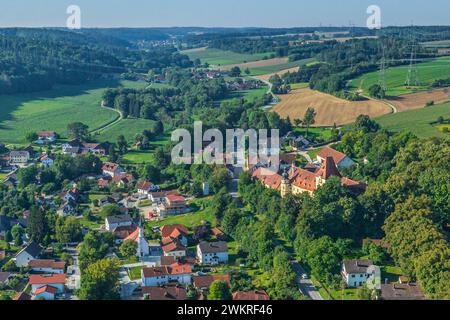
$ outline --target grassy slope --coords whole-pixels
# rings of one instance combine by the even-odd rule
[[[33,93],[0,96],[0,141],[8,143],[19,144],[25,142],[25,136],[29,131],[50,130],[55,131],[64,138],[66,133],[67,124],[78,121],[87,124],[91,130],[98,128],[117,119],[118,115],[117,112],[100,107],[102,93],[108,87],[116,87],[120,85],[135,88],[144,88],[147,84],[143,82],[124,81],[120,82],[102,80],[81,85],[69,86],[57,86],[48,91]]]
[[[212,65],[223,65],[236,64],[254,61],[261,60],[265,57],[269,57],[270,53],[253,54],[242,54],[229,51],[225,51],[217,49],[209,48],[203,51],[193,52],[186,53],[191,60],[200,59],[202,63],[208,63]]]
[[[430,122],[436,121],[439,116],[443,116],[445,118],[450,118],[450,103],[443,104],[425,108],[402,112],[401,113],[386,115],[375,120],[385,128],[392,131],[410,130],[419,137],[425,138],[434,136],[443,137],[449,137],[449,134],[441,132],[437,128],[430,125]]]
[[[449,78],[450,76],[450,56],[427,62],[417,64],[419,79],[422,86],[416,89],[421,90],[425,90],[429,89],[429,85],[435,80]],[[406,80],[409,67],[408,65],[405,66],[393,67],[386,70],[386,78],[388,89],[387,95],[392,96],[396,96],[413,92],[412,88],[406,88],[404,84]],[[352,80],[352,85],[353,89],[362,88],[366,94],[369,87],[379,82],[379,72],[371,72]]]
[[[304,60],[293,61],[295,62],[290,62],[282,64],[263,67],[256,68],[252,68],[250,69],[251,73],[251,75],[255,76],[274,73],[284,70],[304,65],[306,65],[314,61],[314,59],[302,59]]]

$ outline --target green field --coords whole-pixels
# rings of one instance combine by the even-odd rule
[[[156,221],[150,221],[145,224],[149,227],[160,226],[174,224],[182,224],[190,228],[200,225],[204,221],[210,222],[215,227],[215,217],[213,212],[210,206],[211,202],[211,197],[207,198],[197,199],[190,202],[189,206],[194,212],[182,215],[170,216],[163,220],[155,222]]]
[[[237,64],[261,60],[269,57],[271,53],[248,54],[244,54],[227,51],[216,49],[208,48],[207,50],[186,53],[192,61],[193,60],[200,59],[202,63],[207,63],[211,65],[224,65]]]
[[[88,125],[91,131],[101,127],[116,120],[120,115],[115,111],[100,107],[102,92],[109,87],[116,87],[120,85],[128,87],[139,88],[146,87],[144,82],[121,81],[123,82],[102,80],[81,85],[67,86],[55,86],[52,90],[34,93],[0,96],[0,139],[3,143],[18,144],[25,143],[25,136],[28,132],[44,130],[56,131],[62,138],[66,137],[67,125],[72,122],[82,122]],[[100,137],[105,140],[109,135],[115,138],[120,134],[127,131],[123,125],[117,128],[113,127],[105,131]],[[136,126],[140,129],[146,126],[140,121]]]
[[[376,120],[382,127],[392,131],[399,131],[408,130],[410,131],[419,137],[423,138],[434,137],[450,137],[449,133],[442,133],[437,127],[430,125],[430,123],[436,121],[438,117],[442,116],[446,119],[450,118],[450,103],[447,103],[439,105],[433,106],[420,109],[412,110],[394,114],[386,115],[376,119]]]
[[[126,118],[128,119],[123,119],[116,124],[102,131],[98,134],[93,137],[99,141],[107,141],[116,142],[118,137],[123,134],[129,143],[134,143],[136,134],[141,133],[145,130],[149,130],[153,127],[154,121],[145,119],[134,119]]]
[[[388,89],[387,94],[389,96],[397,96],[414,92],[414,89],[418,91],[428,90],[432,82],[439,79],[446,79],[450,77],[450,57],[445,57],[417,64],[418,75],[421,85],[420,87],[412,88],[406,88],[405,83],[407,76],[409,67],[408,65],[389,68],[386,71],[386,80]],[[362,89],[367,94],[369,88],[373,85],[378,83],[379,79],[379,72],[372,72],[361,76],[351,81],[351,87],[354,89]]]
[[[421,44],[425,46],[428,47],[441,48],[445,48],[450,47],[450,40],[438,40],[440,41],[435,41],[425,42]]]
[[[245,99],[248,101],[253,101],[256,99],[262,98],[268,91],[268,86],[264,86],[258,89],[248,90],[243,90],[231,92],[226,99],[220,100],[220,102],[226,101],[230,101],[234,99]]]
[[[316,60],[312,59],[305,59],[292,62],[287,62],[287,63],[269,66],[256,68],[251,68],[250,71],[252,76],[256,76],[261,75],[275,73],[280,71],[289,69],[300,66],[308,64]]]

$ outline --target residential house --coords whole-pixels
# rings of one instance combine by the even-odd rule
[[[269,295],[263,290],[255,290],[251,291],[239,291],[235,292],[232,294],[233,298],[233,300],[255,301],[260,300],[265,301],[270,299]]]
[[[381,284],[381,294],[379,298],[381,300],[425,300],[426,298],[420,285],[415,283],[391,283],[389,284]]]
[[[290,140],[290,144],[294,150],[298,151],[303,150],[304,150],[312,143],[304,137],[303,136],[299,136]]]
[[[27,164],[30,159],[30,155],[29,151],[18,150],[14,150],[10,152],[10,165],[12,165],[23,166]]]
[[[117,228],[120,227],[125,227],[132,226],[133,222],[132,218],[129,215],[125,214],[124,215],[120,215],[112,216],[105,218],[105,227],[107,231],[112,232]]]
[[[66,275],[64,274],[54,274],[50,275],[31,275],[29,279],[29,284],[31,287],[31,291],[34,296],[42,294],[46,292],[50,293],[53,297],[57,294],[64,293],[65,289]],[[48,295],[44,294],[44,298]],[[54,288],[49,290],[49,287]]]
[[[16,254],[14,260],[17,267],[27,267],[29,263],[33,260],[34,260],[38,259],[42,251],[42,249],[39,245],[34,242],[32,242]]]
[[[51,143],[55,142],[57,138],[57,134],[53,131],[40,131],[36,133],[38,138],[37,142],[35,143],[43,145],[41,144]]]
[[[57,213],[59,216],[66,217],[70,215],[74,215],[76,211],[76,208],[77,206],[75,202],[71,200],[67,201],[66,201],[61,204],[57,211]]]
[[[16,188],[18,184],[18,180],[17,175],[14,171],[14,173],[9,174],[3,182],[4,185],[10,188]]]
[[[187,294],[186,289],[182,286],[176,283],[172,284],[167,284],[157,287],[154,286],[150,287],[143,287],[142,292],[144,299],[160,301],[164,301],[187,300]]]
[[[98,206],[101,207],[105,206],[107,205],[116,204],[116,200],[112,197],[110,196],[106,196],[106,197],[99,199],[98,200]]]
[[[63,274],[65,271],[65,262],[48,259],[45,259],[41,260],[37,259],[29,262],[28,266],[30,267],[32,271],[40,273],[53,274]]]
[[[166,197],[169,196],[175,195],[175,196],[179,195],[179,192],[175,190],[171,190],[173,191],[169,191],[155,192],[150,193],[149,198],[153,203],[157,203],[158,204],[164,202]]]
[[[55,298],[58,293],[58,288],[57,288],[53,286],[46,285],[36,289],[34,292],[33,299],[36,300],[55,300]]]
[[[374,265],[372,260],[344,260],[342,265],[342,269],[341,274],[346,285],[350,288],[354,288],[362,286],[366,283],[371,276],[378,278],[380,275],[379,267]],[[373,279],[377,282],[374,283],[380,283],[381,278],[377,279]]]
[[[141,275],[142,283],[144,287],[151,287],[158,286],[172,282],[177,282],[183,284],[191,284],[191,279],[192,267],[188,264],[182,264],[177,262],[169,266],[165,266],[149,268],[142,268]]]
[[[225,240],[226,236],[223,231],[216,227],[214,228],[212,228],[211,231],[212,237],[218,240]]]
[[[149,181],[141,181],[137,183],[137,190],[138,194],[147,197],[149,197],[151,192],[156,192],[159,188],[158,186]]]
[[[164,238],[169,238],[178,239],[182,245],[187,246],[188,244],[188,235],[189,231],[187,227],[183,225],[179,224],[174,224],[176,225],[166,225],[161,227],[160,229],[161,237]]]
[[[45,154],[40,157],[39,160],[41,164],[44,168],[48,168],[50,167],[54,164],[55,158],[53,155],[49,155]]]
[[[329,157],[332,157],[334,162],[339,169],[342,168],[346,168],[355,165],[355,162],[345,154],[333,149],[329,147],[324,147],[317,155],[317,162],[321,164]]]
[[[78,139],[74,139],[62,145],[62,150],[63,154],[70,155],[73,157],[77,156],[80,151],[82,144],[80,140]]]
[[[179,240],[175,238],[168,237],[166,238],[162,238],[161,242],[162,250],[164,254],[164,256],[185,257],[186,255],[187,248]]]
[[[159,205],[157,209],[160,216],[183,214],[187,212],[187,208],[186,199],[182,196],[173,195],[170,195],[166,196],[163,202]]]
[[[128,186],[135,180],[133,175],[131,174],[123,173],[119,173],[112,177],[112,182],[114,182],[118,187],[123,188]]]
[[[201,242],[197,247],[197,258],[200,264],[205,265],[215,265],[228,262],[228,254],[227,243],[224,241],[220,241],[218,242]]]
[[[223,281],[227,283],[230,288],[231,286],[231,278],[229,274],[218,274],[214,275],[194,276],[193,277],[193,287],[200,291],[208,291],[211,285],[214,281]]]
[[[113,178],[118,175],[125,173],[125,171],[121,168],[119,164],[109,162],[105,162],[102,168],[103,174],[103,175],[112,177]]]

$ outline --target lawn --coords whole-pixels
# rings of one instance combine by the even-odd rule
[[[446,79],[450,77],[450,57],[445,57],[417,64],[418,75],[421,85],[420,87],[414,88],[418,91],[428,90],[432,82],[439,79]],[[389,96],[396,96],[404,94],[413,93],[415,89],[406,87],[405,84],[407,77],[409,65],[405,65],[403,66],[394,67],[386,69],[386,80],[388,89],[387,94]],[[351,85],[353,89],[362,89],[367,94],[369,87],[379,82],[379,71],[375,72],[367,73],[351,81]]]
[[[119,114],[115,111],[100,107],[102,95],[105,89],[109,87],[116,87],[120,85],[127,86],[136,86],[136,82],[127,81],[119,82],[117,81],[99,80],[80,85],[64,85],[56,86],[51,90],[33,93],[0,96],[0,136],[3,143],[20,144],[25,142],[25,135],[29,132],[43,130],[49,130],[56,131],[62,138],[66,138],[67,124],[74,122],[81,122],[87,124],[91,131],[101,127],[117,119]]]
[[[207,63],[211,65],[222,65],[237,64],[254,61],[262,60],[269,57],[271,53],[248,54],[244,54],[221,50],[217,49],[209,48],[202,51],[195,51],[186,53],[192,61],[193,60],[200,59],[202,63]]]
[[[312,127],[314,128],[309,128],[308,133],[308,137],[316,139],[319,138],[324,139],[322,140],[327,141],[331,139],[331,130],[332,129],[328,128]],[[295,127],[293,131],[297,134],[301,135],[306,136],[306,128],[302,127]]]
[[[143,267],[139,266],[137,267],[128,268],[128,273],[131,280],[136,280],[141,279],[141,269],[142,271]]]
[[[164,146],[170,142],[170,137],[169,133],[164,135],[156,138],[150,142],[150,150],[131,150],[121,157],[120,162],[122,164],[136,165],[146,163],[153,163],[153,156],[154,150],[158,147]]]
[[[444,103],[446,104],[437,105],[429,107],[407,111],[399,113],[387,115],[376,119],[376,120],[382,127],[395,132],[407,130],[410,131],[421,138],[436,137],[449,137],[449,133],[445,133],[439,130],[439,128],[432,125],[429,123],[436,121],[438,117],[442,116],[446,119],[450,118],[450,103]]]
[[[264,86],[258,89],[246,90],[235,91],[230,93],[226,99],[220,100],[220,102],[226,101],[230,101],[234,99],[244,99],[248,101],[253,101],[257,99],[262,98],[268,91],[268,86]]]
[[[384,283],[386,278],[390,282],[394,282],[394,283],[399,281],[399,277],[403,275],[403,274],[400,268],[399,267],[391,266],[382,266],[381,269],[381,282]]]
[[[154,122],[153,120],[127,118],[122,120],[116,124],[110,127],[103,130],[98,134],[93,137],[99,141],[109,141],[113,142],[117,141],[118,137],[121,135],[125,136],[126,140],[130,143],[134,142],[136,134],[141,134],[145,130],[149,130],[153,128]]]
[[[182,215],[169,216],[163,220],[157,221],[151,221],[147,222],[147,227],[160,226],[174,224],[182,224],[190,228],[200,225],[202,222],[206,221],[211,223],[214,227],[216,223],[214,214],[210,206],[211,202],[211,197],[207,197],[209,198],[197,199],[190,202],[189,206],[194,212]]]

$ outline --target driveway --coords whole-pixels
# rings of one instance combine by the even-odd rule
[[[293,261],[292,266],[297,275],[297,283],[301,292],[306,296],[313,300],[323,300],[323,298],[315,287],[313,283],[310,279],[302,279],[302,274],[303,274],[307,273],[305,271],[297,261]]]

